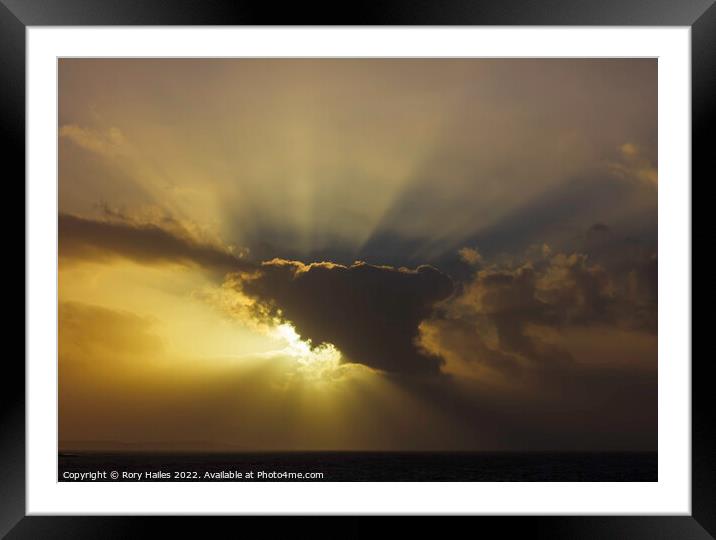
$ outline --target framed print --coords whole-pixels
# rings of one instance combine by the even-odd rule
[[[3,530],[10,537],[94,537],[112,529],[122,538],[153,534],[151,525],[197,535],[220,516],[472,515],[492,531],[548,537],[710,538],[716,530],[708,381],[703,361],[691,355],[691,180],[710,166],[705,133],[713,118],[715,8],[710,3],[530,4],[395,3],[346,15],[306,8],[274,12],[249,4],[180,2],[158,5],[4,1],[2,19],[3,118],[14,175],[25,177],[25,364],[13,363],[3,424]]]

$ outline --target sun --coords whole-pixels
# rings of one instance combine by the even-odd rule
[[[283,323],[275,327],[274,332],[276,337],[284,341],[286,345],[282,352],[291,357],[296,359],[301,365],[315,368],[321,371],[331,368],[335,368],[339,365],[341,358],[341,353],[332,343],[324,343],[313,348],[311,340],[303,340],[291,323]]]

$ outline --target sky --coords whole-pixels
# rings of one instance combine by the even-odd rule
[[[657,61],[653,59],[60,59],[59,64],[59,424],[61,449],[203,450],[655,450],[657,442]]]

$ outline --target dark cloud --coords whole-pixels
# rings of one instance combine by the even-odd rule
[[[360,262],[347,266],[324,262],[305,265],[299,262],[276,259],[263,264],[257,274],[244,277],[236,282],[245,294],[255,299],[263,312],[292,322],[301,336],[316,345],[325,342],[334,344],[348,360],[389,372],[414,373],[437,372],[441,363],[439,358],[420,352],[414,343],[420,322],[431,314],[434,304],[450,295],[454,286],[448,277],[433,267],[421,266],[413,270],[409,269],[370,265]]]
[[[137,223],[126,220],[94,220],[60,213],[58,224],[59,256],[66,259],[105,260],[121,257],[145,264],[176,263],[195,264],[210,270],[230,271],[246,265],[243,261],[222,247],[200,242],[188,235],[181,235],[176,232],[153,223]]]
[[[574,359],[568,348],[560,343],[560,333],[571,328],[615,328],[630,331],[654,332],[656,321],[656,257],[618,275],[611,273],[582,254],[550,254],[546,249],[541,258],[530,259],[516,267],[490,267],[476,272],[471,280],[463,284],[459,293],[439,305],[431,317],[421,324],[420,344],[426,350],[456,364],[461,362],[486,367],[508,376],[515,376],[526,370],[541,371],[568,370]]]

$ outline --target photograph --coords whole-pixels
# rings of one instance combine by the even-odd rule
[[[134,0],[0,0],[0,113],[5,153],[8,201],[24,206],[24,247],[24,265],[24,359],[8,354],[0,432],[0,539],[227,537],[256,525],[277,535],[316,536],[323,517],[340,518],[343,537],[369,537],[382,517],[467,518],[483,536],[561,539],[716,540],[713,393],[708,359],[693,349],[693,216],[695,184],[714,175],[716,0],[489,0],[393,1],[353,6],[302,3],[279,6],[240,0],[138,2]],[[417,519],[421,534],[445,534],[444,520]]]
[[[57,58],[58,246],[57,308],[58,482],[658,482],[658,59],[652,58],[76,58]]]

